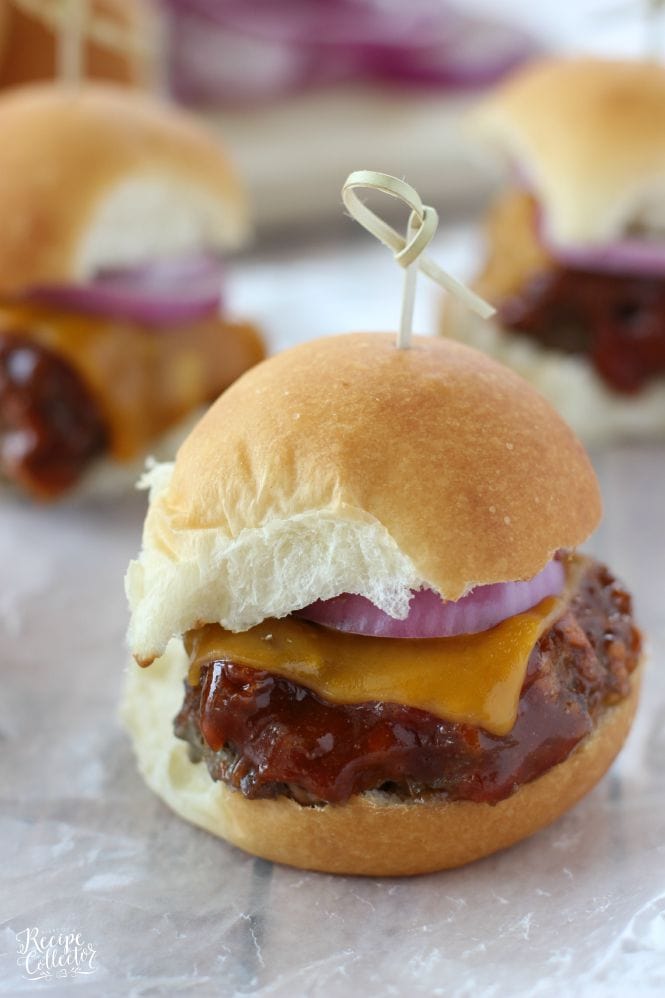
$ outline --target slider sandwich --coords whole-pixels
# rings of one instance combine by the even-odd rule
[[[149,471],[150,500],[141,553],[129,568],[126,583],[131,610],[130,643],[136,661],[128,675],[123,711],[142,773],[150,787],[181,816],[257,856],[299,867],[348,874],[405,875],[457,866],[517,842],[557,818],[596,784],[619,750],[632,721],[638,695],[640,644],[629,594],[604,565],[575,551],[598,523],[601,505],[596,478],[579,441],[548,403],[520,377],[479,352],[447,339],[415,337],[410,349],[398,349],[390,334],[351,334],[313,341],[273,357],[248,372],[221,396],[183,443],[174,462]]]
[[[548,397],[576,430],[588,440],[665,435],[665,67],[656,63],[584,59],[543,61],[518,73],[480,107],[474,118],[477,131],[513,163],[513,180],[489,213],[487,259],[474,287],[498,309],[493,323],[482,323],[452,301],[445,307],[444,332],[480,348],[512,366]]]
[[[107,482],[110,469],[125,469],[162,446],[172,453],[166,439],[179,434],[221,390],[264,355],[261,339],[251,326],[231,320],[224,307],[222,253],[241,244],[248,231],[244,191],[219,145],[185,116],[147,98],[113,87],[88,87],[76,91],[45,85],[16,90],[0,98],[0,211],[4,222],[0,231],[0,476],[36,499],[53,499],[96,477]]]

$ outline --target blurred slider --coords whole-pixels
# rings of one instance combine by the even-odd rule
[[[451,301],[444,312],[444,332],[485,350],[515,368],[553,402],[576,431],[591,442],[625,437],[665,436],[665,134],[659,125],[665,118],[665,69],[658,62],[579,58],[545,60],[521,71],[483,102],[472,117],[476,132],[512,165],[512,179],[489,213],[485,264],[475,284],[476,290],[498,308],[494,321],[482,324]]]
[[[264,354],[260,336],[251,325],[230,319],[223,296],[223,254],[241,244],[249,232],[245,191],[221,146],[185,114],[121,86],[90,84],[75,88],[52,84],[38,84],[13,90],[0,99],[0,208],[4,222],[0,236],[0,474],[33,498],[53,499],[95,476],[126,487],[147,453],[169,453],[203,407]]]
[[[230,139],[252,194],[259,226],[270,227],[316,222],[336,212],[340,179],[360,162],[380,163],[397,175],[408,175],[423,194],[469,202],[489,186],[494,170],[465,135],[461,122],[471,94],[492,83],[535,52],[535,41],[514,26],[471,17],[445,3],[362,0],[331,0],[325,3],[296,0],[278,4],[265,0],[248,5],[236,0],[160,0],[166,19],[166,65],[173,95],[201,112]]]

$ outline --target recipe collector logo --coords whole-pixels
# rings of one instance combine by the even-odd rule
[[[29,927],[16,933],[17,947],[17,964],[24,969],[26,979],[34,981],[56,978],[60,979],[92,974],[98,969],[95,963],[96,951],[91,944],[86,942],[78,932],[51,934],[43,933],[36,927]]]

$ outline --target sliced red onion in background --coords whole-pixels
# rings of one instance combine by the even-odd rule
[[[151,326],[167,327],[207,317],[219,312],[221,305],[223,270],[222,262],[214,255],[202,253],[180,257],[156,260],[133,267],[102,271],[85,284],[57,284],[36,286],[27,291],[25,296],[29,301],[42,302],[78,312],[134,321]]]
[[[419,46],[387,53],[383,60],[375,62],[375,72],[386,79],[423,85],[456,88],[471,88],[489,85],[536,53],[533,39],[513,26],[476,20],[465,21],[451,28],[446,38],[435,44],[425,35]]]
[[[450,26],[466,22],[464,16],[441,0],[413,0],[409,3],[397,0],[391,4],[381,0],[256,0],[250,3],[245,0],[161,0],[164,7],[178,13],[196,15],[214,24],[248,37],[295,45],[363,50],[374,47],[412,47],[429,43],[423,34],[436,32],[435,38],[446,38],[450,32]]]
[[[634,274],[640,276],[665,277],[665,241],[658,241],[654,239],[631,237],[599,245],[563,245],[548,238],[541,232],[541,241],[556,261],[569,268],[615,274]]]
[[[660,277],[665,275],[665,237],[659,238],[653,235],[637,236],[633,235],[603,243],[569,244],[563,243],[550,235],[544,206],[536,200],[535,226],[539,241],[556,262],[570,269],[615,274]]]
[[[395,619],[379,609],[367,599],[361,596],[346,594],[324,601],[318,601],[296,613],[302,618],[334,629],[365,636],[412,639],[445,637],[482,632],[495,626],[507,618],[530,609],[546,597],[561,594],[565,583],[565,573],[561,561],[551,560],[544,569],[530,580],[479,586],[457,601],[444,601],[431,588],[414,592],[408,615],[404,620]]]
[[[170,22],[170,66],[173,91],[184,100],[226,102],[271,100],[281,95],[325,83],[355,79],[377,79],[453,88],[484,85],[494,81],[517,64],[536,54],[537,48],[532,38],[515,26],[470,17],[440,0],[396,0],[392,3],[380,0],[257,0],[250,4],[240,0],[161,0]]]
[[[234,28],[210,21],[207,17],[176,13],[172,15],[170,28],[171,44],[168,55],[170,84],[173,95],[183,102],[194,104],[221,103],[231,105],[268,103],[285,94],[302,91],[313,85],[348,77],[349,71],[345,64],[331,65],[330,60],[316,59],[310,51],[279,40],[269,40],[249,34],[238,33]]]

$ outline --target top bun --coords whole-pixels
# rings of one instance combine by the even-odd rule
[[[131,265],[159,257],[192,250],[235,246],[246,236],[247,216],[244,192],[225,155],[216,142],[188,116],[125,88],[93,85],[74,90],[55,85],[37,85],[8,92],[0,98],[0,294],[10,294],[38,284],[84,280],[102,268]]]
[[[600,243],[618,238],[632,223],[665,226],[665,70],[659,62],[617,61],[582,58],[567,61],[556,59],[535,63],[513,76],[479,107],[474,118],[479,131],[505,148],[532,185],[544,208],[549,236],[562,243]]]
[[[595,474],[578,440],[550,405],[517,375],[477,351],[447,339],[416,337],[410,350],[397,350],[394,334],[342,335],[306,343],[270,359],[249,371],[220,397],[179,449],[175,465],[160,465],[149,475],[152,491],[141,554],[128,571],[127,590],[133,614],[129,637],[135,657],[144,664],[161,654],[170,638],[204,622],[218,622],[230,630],[245,630],[269,616],[281,617],[316,600],[347,592],[360,593],[394,617],[406,617],[411,589],[429,585],[447,599],[457,599],[475,585],[528,578],[539,572],[557,549],[574,547],[584,540],[600,518],[600,499]]]

